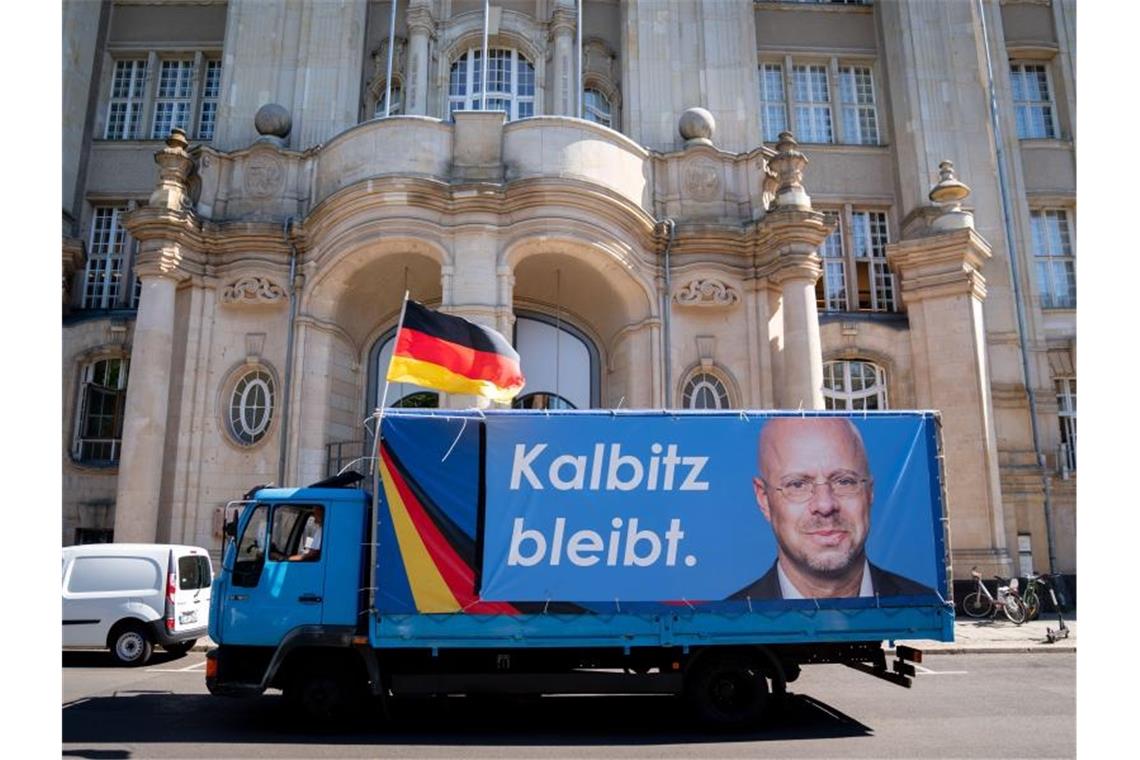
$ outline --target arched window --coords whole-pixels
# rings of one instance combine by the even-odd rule
[[[464,110],[501,110],[506,112],[508,121],[534,116],[535,73],[533,64],[518,50],[503,48],[490,48],[488,54],[487,106],[482,104],[482,48],[470,48],[452,63],[449,84],[449,113]]]
[[[512,406],[517,409],[576,409],[575,405],[560,395],[544,392],[537,392],[523,395],[515,399]]]
[[[80,379],[75,432],[72,448],[72,456],[77,461],[89,464],[112,464],[118,461],[119,456],[125,405],[128,364],[127,359],[105,357],[88,363],[83,367]]]
[[[824,363],[823,393],[826,409],[851,410],[872,410],[888,408],[887,397],[887,383],[885,370],[872,362],[839,360]]]
[[[398,115],[403,113],[402,108],[402,88],[401,83],[398,78],[393,77],[392,87],[391,91],[392,103],[390,113],[385,114],[387,92],[386,87],[380,87],[378,91],[377,103],[373,114],[373,118],[383,118],[387,115]]]
[[[245,446],[251,446],[259,442],[265,435],[271,423],[275,405],[275,390],[273,378],[267,370],[259,367],[249,371],[239,377],[230,395],[229,414],[229,431],[236,441]]]
[[[517,315],[515,327],[515,345],[520,355],[521,368],[526,379],[525,394],[514,403],[519,408],[559,409],[584,409],[598,406],[600,395],[598,385],[598,362],[596,349],[586,336],[563,321],[537,314]]]
[[[731,407],[728,390],[722,380],[712,373],[701,371],[692,375],[685,383],[682,393],[682,408],[689,409],[723,409]]]
[[[584,118],[604,126],[612,128],[612,108],[610,100],[603,92],[595,88],[585,88],[583,102],[584,112]]]

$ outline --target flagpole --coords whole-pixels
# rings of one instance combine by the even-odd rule
[[[482,83],[481,110],[489,110],[486,97],[487,89],[488,57],[489,15],[489,0],[484,0],[484,17],[482,57]]]
[[[389,39],[387,62],[385,93],[385,117],[390,116],[391,108],[393,64],[394,56],[395,32],[398,2],[398,0],[393,0],[391,9]]]
[[[384,379],[385,383],[380,406],[375,414],[376,424],[374,435],[373,462],[373,491],[370,548],[370,558],[369,609],[375,612],[376,586],[377,532],[379,509],[379,495],[380,483],[379,470],[381,462],[380,455],[381,428],[383,415],[390,383],[387,379],[396,350],[400,332],[405,316],[410,291],[406,289],[404,295],[391,355],[388,368],[385,372]]]

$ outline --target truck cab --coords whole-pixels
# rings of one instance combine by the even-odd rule
[[[300,661],[297,654],[325,646],[342,650],[357,633],[366,634],[365,620],[359,615],[368,579],[365,557],[369,495],[362,490],[350,488],[309,487],[305,488],[264,488],[253,493],[234,523],[227,526],[228,537],[221,568],[213,588],[209,635],[218,647],[209,667],[207,682],[214,693],[258,693],[271,686],[283,688]],[[226,678],[217,678],[219,665]]]

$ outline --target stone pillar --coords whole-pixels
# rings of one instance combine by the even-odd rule
[[[430,0],[412,0],[406,15],[406,21],[409,38],[405,89],[406,113],[416,115],[428,115],[428,86],[430,55],[429,43],[434,32],[435,24],[431,14]]]
[[[577,61],[575,40],[577,20],[574,0],[559,0],[551,18],[551,32],[554,40],[553,63],[553,115],[577,116],[577,97],[578,77],[576,66]]]
[[[1012,561],[1007,548],[1006,527],[1000,487],[997,440],[987,355],[985,317],[982,310],[987,288],[981,270],[991,256],[988,243],[973,229],[973,218],[958,205],[970,191],[954,178],[952,166],[942,163],[942,181],[929,193],[932,200],[946,205],[919,237],[887,245],[888,260],[901,282],[900,292],[908,314],[917,407],[941,412],[946,489],[956,578],[962,578],[976,564],[984,576],[1012,573]]]
[[[175,128],[155,158],[160,168],[160,180],[147,205],[127,218],[128,230],[141,243],[136,269],[142,289],[135,325],[130,364],[118,478],[114,535],[117,542],[153,542],[161,538],[158,528],[159,502],[163,471],[175,324],[175,295],[179,282],[188,276],[180,267],[183,251],[179,233],[189,216],[182,208],[187,198],[186,179],[192,167],[184,131]]]
[[[818,250],[829,231],[822,213],[812,210],[811,201],[802,184],[802,172],[808,161],[789,132],[783,132],[777,145],[778,154],[768,163],[779,183],[774,200],[774,209],[767,214],[758,229],[759,243],[770,255],[767,274],[769,283],[779,289],[782,330],[782,362],[776,363],[783,369],[775,391],[777,407],[788,409],[822,409],[822,354],[815,285],[822,271]]]

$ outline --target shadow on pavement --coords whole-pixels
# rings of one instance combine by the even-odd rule
[[[67,668],[103,668],[129,670],[132,668],[120,665],[116,662],[109,651],[103,650],[74,650],[62,652],[62,667]],[[188,658],[187,654],[174,654],[156,649],[148,663],[143,667],[153,667],[176,662]]]
[[[458,746],[475,745],[544,746],[677,744],[716,741],[766,741],[871,736],[872,729],[822,702],[802,695],[789,695],[779,713],[752,730],[714,733],[701,730],[689,720],[680,701],[670,697],[618,696],[507,698],[434,698],[394,703],[391,722],[384,722],[377,708],[366,723],[339,733],[307,731],[285,710],[279,695],[247,700],[227,700],[207,695],[139,694],[92,698],[64,707],[62,741],[66,745],[193,743],[301,743]],[[63,754],[81,757],[118,757],[114,755],[79,754],[86,750],[70,749]]]

